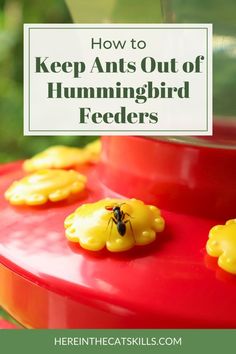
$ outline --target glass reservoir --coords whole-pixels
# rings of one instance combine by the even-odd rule
[[[227,6],[222,6],[222,0],[206,0],[204,1],[194,0],[103,0],[90,2],[85,0],[65,0],[71,13],[74,22],[79,23],[190,23],[213,23],[213,103],[214,125],[214,137],[176,137],[156,138],[172,140],[176,142],[215,147],[223,147],[231,149],[236,148],[236,102],[235,98],[236,88],[236,23],[235,19],[236,9],[236,0],[227,0]]]

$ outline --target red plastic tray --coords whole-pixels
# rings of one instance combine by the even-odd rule
[[[1,222],[0,245],[0,303],[11,315],[28,328],[236,328],[236,277],[226,273],[217,266],[216,260],[207,256],[205,250],[209,229],[223,220],[193,216],[163,210],[163,215],[166,220],[166,228],[153,244],[143,247],[137,247],[125,253],[113,254],[105,250],[93,253],[68,242],[65,237],[63,224],[65,217],[81,204],[103,198],[117,195],[102,184],[100,175],[96,166],[83,169],[89,179],[87,192],[81,200],[71,200],[65,203],[51,204],[41,207],[13,207],[4,200],[3,193],[12,182],[22,176],[21,162],[4,165],[0,168],[0,218]]]

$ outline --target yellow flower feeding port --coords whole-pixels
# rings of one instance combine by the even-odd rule
[[[94,203],[86,204],[82,205],[66,218],[65,222],[66,234],[68,240],[79,243],[84,248],[93,251],[98,251],[105,247],[112,252],[119,252],[128,250],[137,245],[141,246],[146,245],[156,240],[156,233],[160,232],[164,230],[164,219],[160,216],[160,211],[157,207],[149,205],[145,205],[142,201],[134,199],[111,199],[107,198]]]

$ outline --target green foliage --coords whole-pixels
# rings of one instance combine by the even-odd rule
[[[20,325],[5,311],[0,307],[0,319],[2,318],[9,322],[13,322],[12,323],[17,325],[18,326]]]
[[[171,9],[174,13],[175,22],[186,23],[212,23],[214,36],[213,41],[214,50],[213,63],[213,98],[214,114],[218,116],[236,116],[236,102],[235,98],[236,86],[236,22],[235,18],[236,8],[236,0],[229,0],[225,2],[221,0],[171,0]],[[164,4],[170,2],[170,0],[162,0]]]
[[[236,63],[235,58],[236,54],[236,23],[235,18],[236,0],[229,0],[223,4],[221,0],[145,0],[102,0],[98,1],[80,0],[50,0],[44,1],[20,0],[0,0],[0,162],[27,157],[53,144],[62,144],[82,146],[93,139],[92,137],[23,137],[23,34],[23,23],[63,23],[72,22],[66,3],[69,7],[75,21],[80,22],[162,22],[160,10],[160,2],[164,13],[164,19],[168,22],[205,23],[213,23],[216,45],[214,53],[214,114],[219,115],[225,115],[235,116],[236,110],[235,92],[236,88]]]
[[[35,1],[29,0],[0,0],[0,162],[4,162],[31,156],[51,145],[56,144],[60,144],[82,146],[93,139],[92,137],[79,137],[75,136],[71,137],[66,136],[56,137],[24,137],[23,134],[23,23],[70,23],[71,19],[64,1],[60,0]]]

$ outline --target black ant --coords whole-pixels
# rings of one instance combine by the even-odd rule
[[[111,216],[108,223],[107,228],[109,227],[110,223],[112,223],[111,228],[110,235],[112,230],[113,224],[115,224],[117,228],[117,230],[120,236],[125,236],[127,230],[126,225],[128,223],[129,223],[132,234],[135,239],[131,221],[128,219],[125,220],[126,217],[132,218],[127,212],[123,212],[121,209],[121,205],[125,204],[126,203],[122,203],[122,204],[114,206],[106,206],[105,209],[113,212],[113,216]]]

